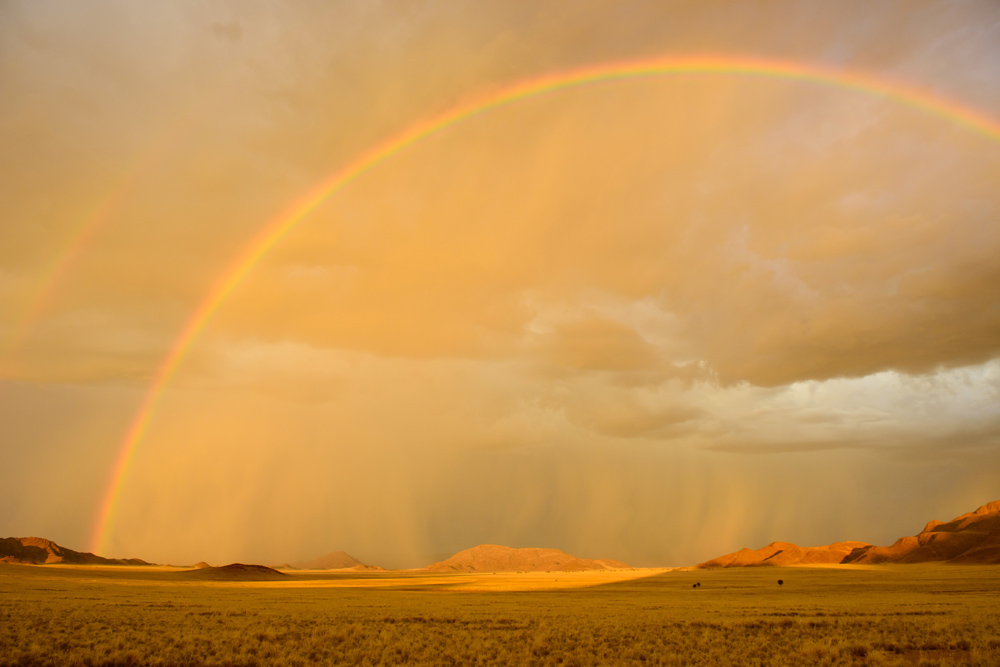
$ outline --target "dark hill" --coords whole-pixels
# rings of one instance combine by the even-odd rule
[[[34,537],[22,538],[0,538],[0,562],[23,564],[53,564],[57,563],[87,565],[151,565],[141,559],[111,559],[100,557],[88,552],[78,552],[61,546],[47,539]]]
[[[289,575],[262,565],[234,563],[220,567],[203,567],[179,573],[181,577],[190,579],[209,580],[251,581],[287,579]]]

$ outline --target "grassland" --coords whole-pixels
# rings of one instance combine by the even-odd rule
[[[419,665],[1000,665],[1000,567],[904,566],[814,568],[762,568],[683,572],[507,574],[499,575],[341,574],[301,573],[280,582],[199,582],[184,580],[185,574],[162,569],[0,565],[0,665]]]

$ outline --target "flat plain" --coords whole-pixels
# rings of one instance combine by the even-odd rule
[[[1000,665],[1000,566],[907,565],[616,571],[609,572],[469,574],[300,572],[280,581],[196,581],[177,568],[0,565],[0,665],[499,665]]]

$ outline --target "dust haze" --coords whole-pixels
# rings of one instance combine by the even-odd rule
[[[1000,477],[1000,194],[1000,142],[898,101],[837,87],[773,77],[680,75],[598,83],[538,96],[464,121],[400,152],[324,202],[258,263],[212,320],[164,393],[124,485],[107,555],[165,562],[287,562],[340,549],[379,566],[416,566],[479,543],[558,548],[585,558],[616,558],[634,565],[685,565],[776,537],[805,545],[854,539],[886,544],[901,528],[994,500]],[[692,54],[747,55],[846,68],[913,84],[997,118],[1000,114],[1000,10],[990,2],[849,3],[441,2],[334,3],[180,2],[167,5],[33,1],[0,5],[0,424],[0,535],[39,534],[76,549],[86,546],[122,440],[156,369],[203,297],[255,234],[319,181],[394,132],[472,97],[529,77],[602,63]]]

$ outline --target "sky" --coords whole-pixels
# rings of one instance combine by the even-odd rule
[[[320,202],[253,263],[181,350],[184,329],[257,236],[319,184],[413,124],[536,77],[614,63],[701,56],[767,59],[904,84],[1000,123],[1000,6],[991,1],[781,2],[621,1],[171,2],[8,0],[0,4],[0,443],[0,536],[42,536],[70,548],[164,563],[289,562],[343,549],[366,563],[412,568],[480,543],[556,548],[587,558],[615,558],[637,566],[686,565],[779,539],[810,546],[848,539],[885,544],[1000,497],[1000,139],[890,96],[814,81],[730,73],[690,73],[598,82],[539,94],[465,119],[396,151]],[[151,406],[139,438],[128,439],[145,405]],[[164,363],[181,349],[165,380]]]

